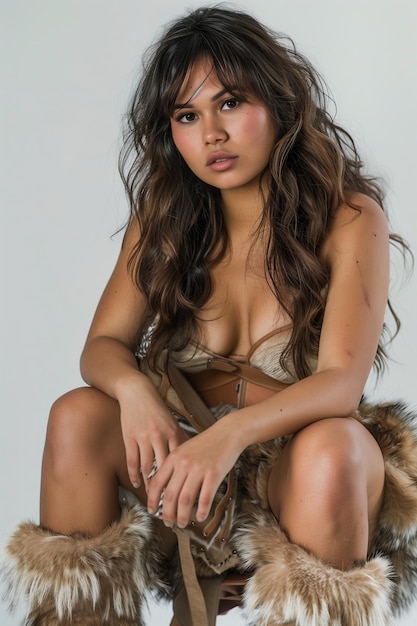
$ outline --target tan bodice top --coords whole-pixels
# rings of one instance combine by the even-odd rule
[[[212,407],[224,403],[238,407],[250,405],[260,401],[282,389],[298,380],[290,361],[285,369],[281,365],[280,358],[288,343],[291,331],[291,324],[270,332],[255,342],[246,355],[238,356],[225,356],[217,354],[204,345],[191,341],[181,350],[171,352],[171,357],[177,366],[186,376],[208,405]],[[311,357],[310,362],[311,371],[316,371],[317,357]]]

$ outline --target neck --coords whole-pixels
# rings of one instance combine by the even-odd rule
[[[254,189],[240,188],[242,189],[224,190],[221,192],[223,213],[226,225],[229,235],[232,233],[242,233],[253,234],[257,227],[262,216],[263,208],[262,199],[258,188]]]

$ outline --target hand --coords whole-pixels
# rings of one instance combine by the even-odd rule
[[[188,439],[186,434],[168,409],[152,383],[141,374],[139,379],[134,381],[125,387],[123,393],[119,398],[121,413],[121,423],[123,438],[125,446],[128,472],[131,483],[136,489],[140,486],[142,481],[147,492],[148,489],[148,477],[155,463],[158,469],[169,454]]]
[[[221,420],[209,428],[170,452],[150,482],[148,493],[148,508],[151,514],[157,511],[162,492],[164,492],[163,499],[162,518],[165,524],[171,527],[175,524],[182,529],[188,524],[194,504],[198,501],[196,517],[198,522],[207,519],[215,494],[223,479],[235,464],[238,457],[242,451],[230,437],[230,430],[224,427]]]

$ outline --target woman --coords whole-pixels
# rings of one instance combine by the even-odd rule
[[[88,387],[72,391],[55,402],[50,415],[43,463],[40,526],[23,524],[8,544],[9,562],[4,569],[14,601],[29,593],[28,624],[138,624],[141,618],[141,600],[148,588],[176,595],[175,612],[181,626],[205,623],[205,608],[195,598],[186,550],[181,549],[182,571],[177,562],[177,547],[197,524],[210,517],[214,501],[221,499],[236,465],[238,496],[222,516],[221,529],[231,526],[224,543],[233,547],[219,564],[211,562],[211,546],[201,540],[191,548],[203,591],[208,598],[228,569],[244,568],[252,573],[244,595],[249,616],[258,624],[391,624],[392,612],[408,606],[415,589],[415,568],[417,496],[416,438],[410,419],[400,407],[368,407],[360,401],[371,366],[382,367],[386,356],[382,342],[389,276],[389,233],[379,185],[364,175],[353,141],[330,117],[321,81],[304,57],[248,15],[218,8],[199,9],[172,24],[146,58],[143,76],[132,102],[120,167],[132,210],[118,262],[99,303],[81,359],[81,370]],[[186,408],[169,403],[154,386],[154,373],[159,371],[168,346],[170,368],[174,364],[211,410],[215,422],[201,432]],[[208,622],[214,623],[217,605],[207,602]]]

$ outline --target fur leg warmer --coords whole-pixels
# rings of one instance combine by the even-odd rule
[[[339,571],[324,564],[306,551],[288,542],[269,510],[267,490],[270,469],[281,453],[287,439],[279,439],[252,447],[246,451],[242,461],[241,481],[243,507],[240,528],[236,535],[235,547],[245,566],[256,571],[246,590],[246,605],[249,612],[256,609],[260,616],[254,623],[260,626],[284,624],[292,621],[303,626],[385,626],[391,623],[391,614],[397,616],[406,611],[415,599],[417,591],[417,414],[401,403],[368,404],[364,401],[359,408],[356,417],[371,433],[379,444],[384,458],[386,479],[383,500],[365,565],[345,571]]]
[[[372,434],[380,446],[385,462],[385,488],[383,501],[369,552],[370,555],[382,554],[388,557],[394,568],[392,606],[395,614],[401,614],[415,601],[417,590],[417,414],[401,403],[386,403],[381,405],[362,404],[357,417]]]
[[[154,582],[153,565],[157,556],[153,547],[151,552],[149,548],[152,532],[151,520],[139,506],[123,509],[120,520],[112,524],[99,535],[92,537],[80,535],[57,535],[31,523],[21,524],[10,540],[6,550],[7,559],[3,565],[1,575],[7,587],[7,595],[11,609],[28,604],[25,626],[102,626],[137,626],[141,624],[141,601],[146,591]]]
[[[389,561],[382,557],[377,557],[360,566],[353,567],[347,571],[338,570],[324,563],[297,545],[290,543],[277,524],[265,524],[264,518],[248,529],[241,529],[239,539],[240,555],[246,567],[256,569],[245,588],[244,605],[250,624],[258,626],[276,626],[290,623],[299,626],[392,626],[390,567]]]

